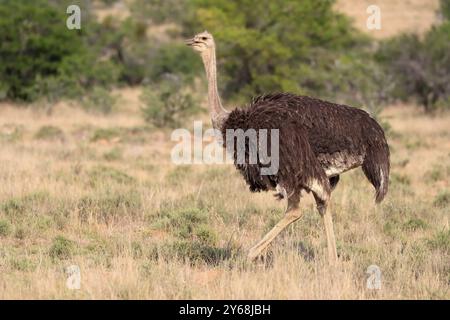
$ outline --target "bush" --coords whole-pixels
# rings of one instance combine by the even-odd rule
[[[189,81],[193,80],[194,76],[199,73],[202,69],[201,61],[198,57],[192,50],[192,49],[183,44],[173,44],[169,43],[161,46],[157,51],[151,62],[150,77],[153,81],[158,81],[167,75],[183,75],[185,81]]]
[[[449,20],[450,20],[450,0],[440,0],[440,13],[441,13],[443,18]]]
[[[49,256],[55,260],[60,259],[67,259],[71,257],[75,248],[74,242],[62,236],[57,236],[53,241],[51,246],[49,250]]]
[[[196,113],[199,109],[195,107],[193,96],[187,91],[187,88],[183,88],[179,79],[168,79],[170,80],[165,80],[152,87],[147,87],[143,92],[140,98],[143,105],[142,110],[145,120],[156,127],[168,127],[173,128],[179,126],[182,119],[189,115]]]
[[[75,98],[95,85],[108,86],[116,81],[119,75],[117,66],[111,61],[100,60],[100,55],[106,40],[99,38],[98,33],[102,26],[86,18],[81,30],[69,30],[65,25],[67,17],[64,6],[60,3],[55,3],[43,0],[32,1],[20,0],[5,0],[0,3],[0,41],[1,45],[0,62],[0,96],[14,100],[33,101],[45,96],[50,104],[64,96]],[[89,17],[89,12],[87,4],[81,3],[83,13],[82,17]]]
[[[68,57],[81,54],[83,46],[80,31],[71,31],[64,27],[66,17],[64,11],[58,11],[44,0],[40,0],[31,2],[22,0],[5,0],[0,3],[0,42],[1,46],[0,65],[0,82],[6,93],[6,97],[13,99],[20,99],[30,101],[35,99],[38,93],[37,84],[39,79],[58,75],[60,66]]]
[[[5,220],[0,220],[0,237],[5,237],[9,235],[11,227],[9,222]]]
[[[426,34],[422,41],[418,35],[412,34],[399,36],[384,42],[381,46],[377,55],[377,59],[384,64],[387,73],[391,75],[395,80],[396,85],[393,91],[394,97],[406,101],[412,98],[417,100],[424,108],[428,112],[432,112],[438,109],[450,109],[450,57],[447,52],[450,52],[450,20],[438,26],[433,26],[431,30]]]
[[[64,138],[64,132],[59,128],[51,125],[47,125],[40,128],[38,132],[35,135],[35,139],[44,140],[63,140]]]
[[[141,213],[141,208],[142,206],[140,194],[133,189],[129,190],[126,189],[122,191],[109,190],[105,193],[91,195],[81,198],[77,205],[80,218],[82,222],[90,222],[91,220],[106,223],[111,223],[119,219],[128,219],[136,217]]]
[[[82,100],[82,104],[85,110],[91,112],[103,114],[110,114],[114,109],[118,101],[117,96],[110,93],[110,91],[102,87],[96,86],[93,90],[86,95]]]
[[[184,20],[185,36],[190,36],[205,29],[212,32],[218,44],[217,49],[221,64],[224,97],[247,96],[268,92],[279,91],[305,92],[317,95],[328,93],[321,82],[323,77],[338,77],[339,73],[334,71],[334,61],[343,54],[349,52],[357,52],[369,43],[352,26],[347,18],[333,10],[333,1],[304,0],[287,2],[283,0],[264,2],[241,1],[232,3],[226,0],[213,1],[205,0],[195,0],[190,2],[192,7],[187,13]]]

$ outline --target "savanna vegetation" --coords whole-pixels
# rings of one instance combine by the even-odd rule
[[[402,32],[382,39],[356,27],[351,17],[340,9],[340,2],[307,0],[296,1],[152,0],[45,1],[5,0],[0,2],[0,245],[0,298],[266,298],[270,299],[335,298],[449,299],[450,295],[450,233],[449,229],[450,129],[450,46],[450,1],[443,0],[427,11],[434,17],[422,33]],[[271,194],[251,194],[231,165],[175,166],[171,161],[170,129],[183,126],[190,129],[194,118],[210,123],[205,109],[206,87],[200,58],[183,44],[183,40],[205,29],[215,35],[218,53],[219,85],[226,106],[247,102],[252,95],[278,90],[310,95],[364,108],[383,122],[391,149],[392,169],[390,192],[383,204],[374,206],[372,190],[359,170],[344,175],[332,199],[340,263],[335,269],[327,265],[323,227],[310,197],[303,200],[304,216],[275,241],[263,263],[250,264],[245,259],[245,253],[283,214],[283,203],[275,202]],[[81,31],[66,29],[67,4],[78,4],[82,11]],[[374,263],[382,270],[382,290],[366,289],[367,267]],[[80,291],[67,289],[65,269],[73,264],[80,266],[82,279]],[[412,10],[416,3],[425,15],[428,1],[414,0],[405,7],[399,1],[399,11]]]

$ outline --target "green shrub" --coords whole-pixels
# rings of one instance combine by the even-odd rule
[[[229,247],[223,248],[201,243],[184,240],[177,240],[158,247],[153,247],[150,253],[150,258],[156,260],[160,258],[165,259],[172,260],[174,257],[183,260],[187,260],[193,264],[204,263],[211,265],[217,265],[221,262],[227,260],[237,255],[238,249]]]
[[[182,87],[180,79],[176,79],[172,80],[165,80],[154,86],[145,88],[140,98],[143,105],[142,110],[145,120],[149,123],[157,127],[167,127],[174,128],[180,125],[182,120],[187,116],[195,113],[199,110],[195,106],[193,97],[186,89]]]
[[[91,112],[103,114],[110,114],[114,110],[118,100],[117,96],[111,94],[109,90],[98,86],[96,86],[92,91],[88,92],[82,101],[82,104],[85,110]]]
[[[188,1],[184,0],[134,0],[131,6],[131,12],[134,17],[140,20],[144,20],[149,19],[155,23],[172,22],[179,22],[186,14],[189,9]]]
[[[158,212],[156,219],[152,224],[152,227],[156,229],[161,229],[171,233],[175,236],[182,239],[194,241],[204,244],[213,245],[217,240],[217,235],[207,224],[207,214],[205,210],[194,208],[164,208]]]
[[[151,80],[158,81],[162,79],[167,75],[182,75],[185,81],[192,81],[195,75],[202,71],[202,66],[201,61],[198,57],[192,50],[192,49],[183,44],[174,43],[171,43],[160,46],[152,59],[152,62],[149,76]]]
[[[53,240],[52,244],[49,250],[49,254],[51,258],[55,260],[59,259],[61,260],[70,258],[74,252],[75,246],[74,242],[62,236],[58,236],[53,239]]]
[[[11,227],[9,222],[5,220],[0,220],[0,237],[5,237],[9,235],[11,230]]]
[[[58,75],[60,66],[67,57],[80,54],[83,46],[80,32],[73,32],[64,27],[66,18],[65,13],[51,6],[47,1],[41,0],[31,2],[22,0],[5,0],[0,3],[0,40],[1,46],[0,81],[7,90],[6,96],[13,99],[34,100],[37,94],[36,81],[39,77],[49,77]]]
[[[132,218],[138,216],[141,212],[142,204],[140,194],[133,190],[126,190],[122,191],[116,190],[114,191],[109,191],[105,193],[91,195],[81,198],[78,202],[77,207],[81,221],[87,222],[91,219],[95,221],[106,223],[114,222],[116,219],[125,218]]]
[[[110,45],[114,38],[104,36],[110,34],[106,28],[91,18],[88,1],[54,1],[38,0],[34,1],[20,0],[5,0],[0,2],[0,41],[1,45],[0,58],[0,96],[8,99],[29,101],[44,100],[49,104],[53,104],[62,97],[76,98],[93,87],[98,86],[108,87],[116,82],[120,75],[120,67],[115,61],[101,59],[104,48]],[[82,13],[82,30],[70,30],[65,27],[67,16],[66,11],[67,5],[76,3],[81,6]]]
[[[427,223],[424,221],[418,218],[414,218],[410,219],[402,225],[405,230],[415,231],[419,229],[423,229],[427,228]]]
[[[10,124],[4,124],[0,129],[0,141],[11,142],[15,142],[21,139],[23,135],[24,129],[22,125]]]
[[[431,238],[428,240],[428,244],[431,248],[436,249],[443,250],[441,251],[448,253],[446,254],[450,254],[450,230],[445,230],[447,231],[441,231],[437,233]]]
[[[119,184],[131,184],[137,181],[133,177],[117,169],[110,167],[100,165],[95,167],[89,171],[89,179],[92,186],[108,184],[108,185],[112,182]]]
[[[444,19],[450,20],[450,1],[448,0],[440,0],[440,11]]]
[[[450,58],[448,54],[450,50],[450,20],[439,25],[433,26],[425,35],[422,40],[417,34],[406,34],[398,36],[383,42],[377,54],[377,58],[385,67],[385,72],[395,79],[395,87],[392,92],[394,97],[405,101],[415,99],[424,107],[425,111],[430,112],[436,111],[438,108],[445,109],[450,108],[449,100],[450,94]]]
[[[51,125],[48,125],[41,127],[35,135],[35,139],[44,140],[63,140],[64,138],[64,132],[59,128]]]
[[[114,148],[109,151],[103,154],[103,158],[108,161],[112,161],[121,160],[122,158],[122,150],[118,148]]]
[[[436,196],[434,202],[433,201],[434,206],[441,208],[446,208],[450,206],[450,193],[448,190],[444,190]]]
[[[0,204],[0,212],[2,212],[12,219],[20,219],[36,210],[36,207],[41,204],[48,201],[49,197],[48,192],[35,192],[24,196],[18,197],[14,197],[7,200]]]
[[[96,129],[92,136],[90,140],[91,142],[95,142],[101,140],[105,140],[109,141],[116,138],[120,138],[122,134],[122,130],[119,128],[98,128],[100,129]]]
[[[248,1],[232,2],[225,0],[212,1],[206,0],[189,1],[190,8],[183,18],[184,32],[187,37],[206,29],[214,35],[217,44],[222,90],[226,98],[238,96],[243,97],[247,100],[249,96],[273,91],[289,91],[330,97],[332,90],[339,90],[340,82],[346,86],[359,85],[360,81],[367,82],[372,75],[367,72],[373,68],[364,66],[371,62],[361,57],[355,64],[351,61],[369,42],[352,27],[349,19],[333,10],[334,1],[301,0],[289,2],[278,0],[267,3],[263,1],[256,2]],[[355,78],[351,69],[362,74]],[[325,79],[334,81],[329,88]],[[345,69],[349,69],[343,74],[339,73]],[[340,66],[336,60],[342,60]],[[364,89],[368,95],[370,89]],[[357,91],[358,87],[351,89]],[[336,70],[342,66],[342,70]]]
[[[36,267],[36,265],[30,260],[26,258],[14,258],[10,260],[10,265],[12,269],[25,272],[34,271]]]

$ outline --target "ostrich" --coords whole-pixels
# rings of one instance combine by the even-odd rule
[[[279,129],[279,171],[273,175],[262,175],[261,170],[263,166],[261,162],[240,164],[236,162],[236,149],[234,153],[235,166],[243,175],[252,192],[275,190],[277,199],[287,198],[287,207],[284,216],[260,241],[249,250],[248,258],[254,260],[259,256],[282,230],[302,216],[299,206],[302,191],[311,192],[314,196],[318,211],[323,220],[326,235],[329,260],[332,264],[338,260],[331,212],[327,209],[331,192],[337,185],[340,174],[354,168],[361,166],[366,177],[374,187],[376,192],[375,199],[377,203],[381,202],[387,193],[390,167],[389,158],[389,149],[382,128],[369,114],[362,110],[309,97],[286,93],[275,93],[262,95],[255,98],[244,108],[238,108],[230,112],[223,107],[218,93],[216,71],[215,42],[212,35],[205,30],[185,42],[201,55],[208,81],[208,104],[213,127],[221,133],[224,141],[227,130]]]

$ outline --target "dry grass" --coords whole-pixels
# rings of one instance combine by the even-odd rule
[[[178,167],[171,164],[169,153],[174,143],[170,141],[170,132],[160,132],[144,126],[136,107],[137,89],[123,92],[122,110],[110,117],[97,117],[61,104],[52,116],[4,105],[0,105],[0,298],[161,299],[200,298],[345,299],[382,298],[405,299],[449,298],[450,259],[449,202],[450,148],[449,115],[430,119],[415,109],[398,106],[387,109],[383,117],[392,127],[389,138],[392,149],[392,184],[387,198],[378,208],[373,205],[373,190],[360,171],[346,173],[332,198],[340,262],[338,268],[329,268],[324,257],[325,239],[321,221],[308,196],[302,203],[305,215],[273,243],[266,263],[248,264],[244,259],[246,249],[256,242],[282,215],[283,203],[274,202],[271,194],[251,194],[233,167],[228,165],[197,165]],[[366,289],[366,269],[372,263],[381,267],[383,279],[382,290],[376,292]],[[82,278],[80,291],[66,289],[64,268],[72,264],[80,265]]]

